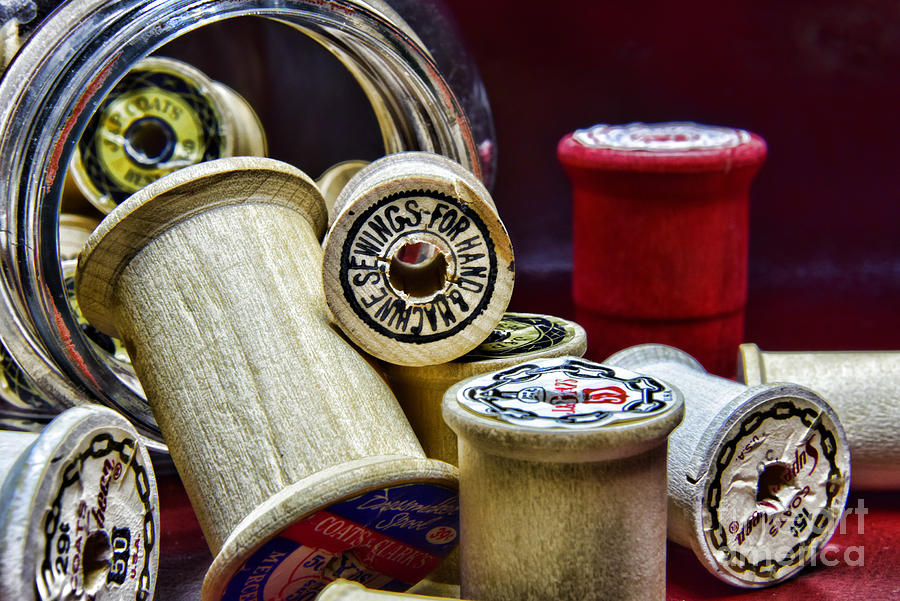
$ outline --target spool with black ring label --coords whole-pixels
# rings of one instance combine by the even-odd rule
[[[681,420],[684,408],[679,392],[658,379],[624,369],[569,356],[537,359],[461,381],[447,391],[442,404],[444,420],[459,435],[460,498],[460,563],[462,599],[545,600],[621,599],[631,601],[665,600],[666,438]]]
[[[40,434],[1,432],[3,489],[0,498],[0,588],[3,598],[42,601],[62,599],[108,601],[151,601],[155,590],[159,549],[159,522],[156,486],[150,459],[129,422],[111,410],[89,404],[60,413]]]
[[[441,414],[441,403],[448,388],[459,381],[537,358],[567,355],[582,355],[586,347],[586,340],[583,328],[574,322],[550,315],[507,312],[485,340],[470,352],[450,362],[431,366],[403,366],[387,363],[382,364],[384,374],[425,451],[426,456],[456,465],[458,461],[457,435],[444,423]],[[457,554],[453,554],[424,582],[417,585],[416,592],[445,596],[455,594],[458,598],[459,572]]]
[[[453,360],[478,346],[500,320],[510,299],[514,277],[514,263],[511,243],[487,190],[471,173],[447,158],[427,153],[410,152],[386,156],[361,169],[344,187],[336,203],[337,215],[325,241],[324,279],[326,298],[338,324],[359,347],[377,358],[400,365],[431,365]]]
[[[693,551],[707,570],[726,583],[749,588],[771,585],[797,574],[830,539],[842,516],[850,484],[850,454],[844,430],[834,410],[817,393],[794,383],[772,383],[750,387],[709,374],[689,354],[665,345],[641,345],[618,352],[605,362],[662,379],[679,388],[687,399],[684,423],[669,437],[668,492],[670,503],[668,537]]]
[[[151,57],[142,60],[118,83],[104,100],[82,134],[72,161],[70,173],[84,196],[100,211],[107,213],[135,191],[170,172],[196,163],[234,155],[264,155],[266,151],[265,135],[257,117],[245,100],[227,86],[211,80],[196,68],[177,60],[160,57]]]

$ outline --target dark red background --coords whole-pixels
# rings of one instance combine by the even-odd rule
[[[517,252],[518,276],[512,309],[571,316],[571,217],[568,182],[555,157],[557,140],[572,130],[602,122],[687,120],[749,129],[767,139],[770,154],[751,191],[749,288],[745,338],[765,350],[891,349],[900,347],[900,198],[897,174],[900,94],[900,4],[894,0],[759,0],[674,2],[661,0],[545,2],[446,0],[483,76],[494,114],[500,157],[494,196]],[[249,98],[268,127],[273,157],[288,159],[315,175],[338,159],[372,158],[372,116],[349,109],[360,97],[350,79],[334,79],[322,86],[315,77],[331,58],[304,59],[285,38],[253,31],[241,39],[196,36],[178,41],[174,49]],[[819,567],[784,585],[745,594],[708,576],[689,551],[670,545],[668,599],[864,599],[872,601],[900,596],[898,548],[900,512],[896,493],[861,493],[870,513],[861,534],[851,520],[846,534],[835,538],[839,558],[849,546],[864,546],[864,566]],[[192,592],[209,558],[176,483],[163,479],[164,556],[158,598],[167,601]],[[327,114],[304,107],[316,101],[327,103]]]

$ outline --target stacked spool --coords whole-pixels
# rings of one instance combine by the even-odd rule
[[[444,420],[459,435],[461,564],[461,597],[486,601],[541,600],[596,600],[661,601],[665,599],[666,438],[681,420],[684,408],[679,392],[651,377],[573,357],[538,359],[460,382],[446,393],[443,403]]]
[[[203,600],[210,601],[277,589],[281,595],[311,595],[332,579],[345,576],[384,589],[403,590],[429,573],[455,545],[458,509],[455,467],[427,459],[383,378],[333,329],[322,291],[320,238],[327,220],[324,202],[313,181],[290,165],[266,159],[231,157],[182,169],[145,187],[112,212],[91,237],[80,257],[76,286],[80,306],[86,318],[100,330],[124,341],[215,558],[203,584]],[[409,528],[410,520],[428,529]]]
[[[488,191],[471,172],[450,159],[430,153],[409,152],[385,156],[358,171],[343,188],[335,203],[335,218],[324,244],[323,278],[327,302],[338,324],[355,344],[370,355],[397,365],[434,365],[453,360],[478,346],[499,322],[510,300],[514,278],[514,263],[511,243]]]

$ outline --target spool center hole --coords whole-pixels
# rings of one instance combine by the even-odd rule
[[[413,298],[428,298],[444,288],[448,278],[448,264],[445,254],[434,245],[427,242],[410,242],[403,245],[391,258],[388,269],[389,281],[394,288]]]
[[[166,161],[173,155],[175,143],[175,134],[170,125],[157,117],[144,117],[137,120],[129,126],[125,133],[125,149],[130,158],[142,165],[149,166]]]
[[[768,465],[760,472],[757,485],[756,503],[763,507],[780,511],[784,509],[785,503],[790,502],[791,498],[796,490],[795,475],[790,465],[775,462]]]
[[[98,591],[105,581],[110,569],[110,542],[107,533],[102,530],[97,530],[88,535],[83,546],[82,565],[84,590],[92,593]]]

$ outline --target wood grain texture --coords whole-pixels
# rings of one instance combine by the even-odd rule
[[[437,596],[402,593],[395,593],[368,589],[358,583],[345,580],[338,580],[324,588],[317,598],[317,601],[401,601],[405,599],[431,599],[442,598]]]
[[[327,213],[314,181],[289,165],[264,158],[224,158],[180,170],[145,187],[110,214],[89,241],[80,259],[76,288],[84,315],[97,327],[124,340],[137,373],[219,566],[204,585],[204,599],[217,599],[231,575],[257,546],[309,511],[368,488],[420,479],[455,486],[454,468],[427,459],[387,384],[334,328],[322,293],[320,237]],[[326,485],[315,484],[327,473]]]
[[[509,238],[488,192],[472,173],[445,157],[424,152],[408,152],[385,156],[362,169],[345,185],[335,204],[337,215],[324,243],[325,257],[324,282],[327,301],[342,330],[364,351],[382,360],[401,365],[429,365],[447,362],[468,352],[482,342],[499,321],[509,302],[514,278],[513,253]]]
[[[152,600],[156,583],[159,554],[159,504],[154,474],[147,450],[138,441],[137,433],[127,420],[109,409],[90,404],[60,412],[40,433],[0,432],[0,483],[0,598],[27,601],[70,598],[74,601],[128,601],[140,598]]]
[[[521,377],[517,386],[497,388],[490,398],[496,409],[476,413],[471,404],[462,404],[479,387],[490,387],[492,382],[518,377],[519,367],[496,372],[455,384],[444,397],[443,412],[448,424],[459,436],[461,519],[461,597],[486,600],[554,599],[665,600],[666,436],[680,421],[683,409],[678,393],[635,376],[571,357],[530,361],[535,369]],[[628,394],[637,396],[637,401],[602,400],[593,393],[624,385],[626,380],[637,386]],[[561,379],[567,379],[567,390],[579,399],[568,412],[555,413],[563,405],[554,401]],[[528,398],[529,411],[519,409],[513,398]],[[545,416],[543,426],[536,426],[529,413]],[[638,387],[641,383],[655,386],[652,394]],[[645,414],[638,406],[655,407]],[[619,379],[607,378],[612,370]]]
[[[327,169],[316,179],[316,183],[324,198],[329,215],[329,224],[333,223],[337,213],[340,207],[336,207],[336,202],[341,192],[351,178],[360,170],[364,167],[369,164],[369,161],[359,160],[346,160],[333,165]]]
[[[751,387],[706,373],[693,357],[677,349],[661,345],[641,345],[618,352],[605,362],[655,377],[681,390],[685,400],[685,421],[670,435],[668,470],[668,538],[692,550],[707,570],[723,581],[746,588],[766,586],[794,576],[830,538],[842,514],[849,488],[849,453],[843,429],[833,409],[813,391],[794,384],[770,384]]]
[[[791,382],[811,388],[823,396],[837,413],[845,430],[851,453],[852,475],[851,485],[853,489],[900,490],[900,396],[897,392],[900,381],[900,351],[868,351],[846,352],[835,351],[789,352],[762,351],[754,344],[742,344],[739,351],[739,379],[749,386],[775,382]]]

